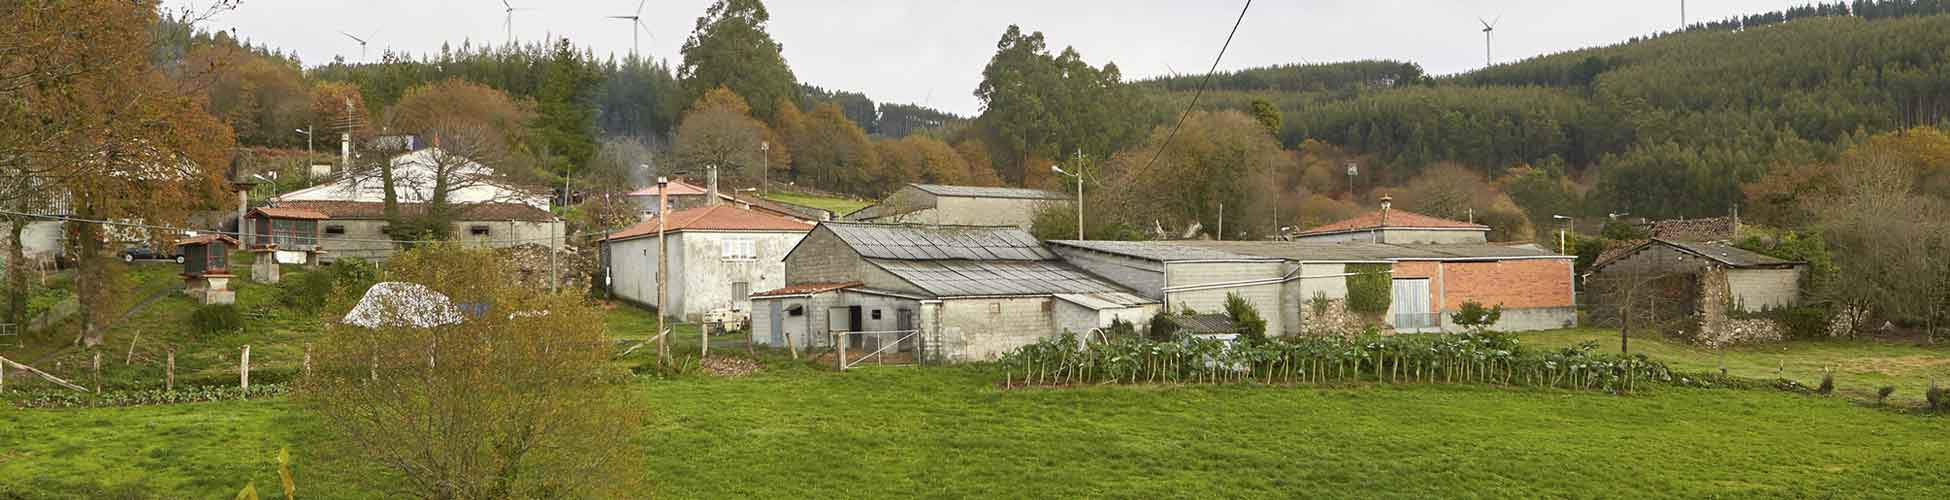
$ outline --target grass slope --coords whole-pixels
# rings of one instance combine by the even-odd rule
[[[652,419],[627,445],[640,446],[651,463],[644,473],[661,497],[1257,497],[1261,496],[1444,497],[1783,497],[1874,496],[1926,498],[1950,496],[1950,482],[1942,481],[1946,420],[1866,408],[1834,398],[1799,396],[1770,391],[1668,389],[1631,396],[1451,386],[1317,388],[1235,387],[1125,387],[1002,391],[990,384],[997,376],[980,367],[933,368],[872,367],[843,374],[799,368],[780,369],[741,379],[694,378],[639,383]],[[246,482],[276,485],[276,448],[291,447],[301,493],[318,498],[374,497],[391,488],[389,475],[355,463],[356,450],[338,449],[310,418],[286,401],[261,401],[112,409],[0,411],[0,489],[33,498],[124,488],[162,497],[227,498]],[[76,488],[91,481],[108,486]]]
[[[1928,346],[1905,342],[1886,342],[1872,339],[1862,340],[1802,341],[1739,347],[1716,350],[1663,339],[1635,336],[1629,341],[1632,352],[1642,352],[1679,370],[1709,372],[1725,367],[1730,375],[1761,379],[1788,378],[1813,388],[1820,383],[1824,369],[1832,369],[1838,391],[1862,398],[1871,398],[1878,387],[1892,385],[1898,388],[1891,399],[1915,403],[1924,400],[1924,392],[1933,378],[1950,385],[1950,346]],[[1602,352],[1618,352],[1620,341],[1616,330],[1594,329],[1574,329],[1520,334],[1524,342],[1549,348],[1574,345],[1586,341],[1598,342]]]
[[[777,201],[833,211],[835,217],[855,211],[873,203],[868,201],[846,198],[826,197],[792,193],[772,193],[765,196],[769,199]]]

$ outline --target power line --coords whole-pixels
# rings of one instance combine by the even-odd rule
[[[157,225],[107,220],[94,220],[65,216],[38,214],[0,210],[0,214],[19,216],[47,220],[67,222],[161,230],[173,232],[195,232],[217,234],[236,237],[244,236],[241,232]],[[425,243],[429,240],[407,240],[319,237],[311,239],[324,241],[370,243],[409,244]],[[507,239],[493,239],[492,242],[522,243],[555,241],[554,237],[539,238]]]
[[[1154,153],[1153,157],[1141,168],[1137,172],[1141,174],[1147,171],[1158,159],[1169,146],[1178,131],[1196,105],[1202,94],[1203,90],[1207,87],[1215,72],[1251,5],[1252,1],[1247,0],[1220,50],[1199,86],[1190,102],[1168,134],[1166,139]]]

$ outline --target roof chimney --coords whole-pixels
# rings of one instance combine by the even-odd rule
[[[719,204],[719,182],[718,167],[714,165],[707,167],[707,183],[706,206],[713,206]]]
[[[1388,217],[1392,204],[1392,197],[1388,195],[1383,195],[1380,201],[1380,225],[1385,227],[1388,221]]]

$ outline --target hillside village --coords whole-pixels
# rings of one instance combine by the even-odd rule
[[[1071,46],[1052,53],[1042,32],[1008,25],[983,69],[977,116],[888,102],[799,80],[774,34],[778,13],[759,0],[712,0],[675,61],[628,52],[606,58],[574,39],[515,40],[518,2],[499,4],[509,41],[315,61],[212,23],[256,6],[236,0],[189,8],[107,1],[1,6],[0,68],[0,443],[0,498],[377,497],[474,498],[805,497],[1398,496],[1941,496],[1950,388],[1950,99],[1950,4],[1904,0],[1820,4],[1682,25],[1638,38],[1432,77],[1412,61],[1310,63],[1139,79]],[[1232,30],[1264,27],[1247,1]],[[619,20],[645,29],[647,1]]]

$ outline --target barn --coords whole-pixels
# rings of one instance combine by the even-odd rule
[[[1025,231],[1012,226],[949,226],[828,222],[818,226],[785,257],[786,287],[753,294],[753,337],[758,341],[781,347],[827,346],[836,336],[851,349],[887,349],[915,353],[931,360],[959,361],[991,359],[1018,347],[1067,331],[1083,333],[1118,320],[1140,323],[1157,312],[1160,304],[1114,282],[1068,264]]]

